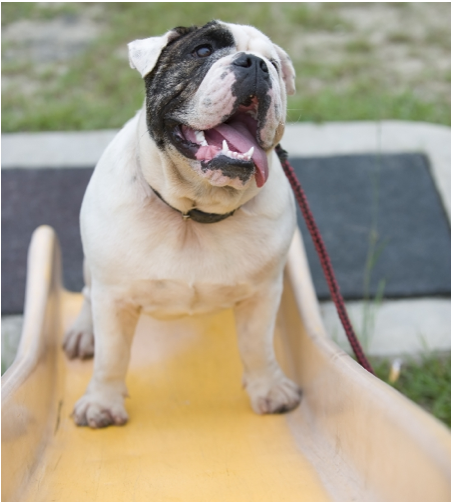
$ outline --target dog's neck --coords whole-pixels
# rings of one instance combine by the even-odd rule
[[[146,182],[155,191],[171,206],[183,213],[187,213],[194,208],[207,213],[225,214],[233,211],[241,206],[254,197],[259,191],[253,178],[247,183],[242,191],[228,186],[224,187],[215,187],[197,174],[181,156],[181,163],[175,164],[167,153],[159,149],[151,138],[147,129],[145,109],[141,109],[139,117],[137,134],[138,140],[137,155],[138,167],[141,171]]]

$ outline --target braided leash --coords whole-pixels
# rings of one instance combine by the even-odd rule
[[[293,169],[288,160],[288,153],[278,144],[275,149],[285,173],[291,185],[318,254],[320,261],[332,298],[334,302],[340,319],[350,344],[358,361],[365,369],[374,374],[373,370],[365,355],[361,346],[355,334],[345,307],[343,298],[341,294],[339,286],[336,280],[332,265],[324,243],[311,211],[305,194],[297,178]]]

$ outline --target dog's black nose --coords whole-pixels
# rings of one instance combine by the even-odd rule
[[[254,55],[245,53],[241,53],[233,62],[233,65],[249,69],[249,71],[256,71],[262,78],[269,79],[269,71],[267,66],[264,60]]]

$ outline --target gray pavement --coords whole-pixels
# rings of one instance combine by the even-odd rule
[[[379,122],[361,121],[359,122],[339,122],[318,124],[306,123],[288,124],[281,144],[291,155],[304,157],[368,153],[425,153],[429,159],[433,170],[433,177],[449,216],[451,212],[451,131],[448,127],[434,124],[398,121],[385,121]],[[116,134],[118,130],[102,130],[96,131],[37,133],[19,133],[2,135],[2,169],[15,168],[31,169],[36,168],[93,167],[106,147]]]
[[[370,301],[368,305],[361,301],[347,301],[347,308],[351,321],[357,333],[367,354],[378,356],[394,356],[406,354],[418,354],[432,352],[449,351],[451,347],[450,327],[451,323],[451,299],[427,298],[384,300],[380,305]],[[350,348],[334,306],[333,302],[321,302],[321,313],[327,333],[345,350],[349,352]]]
[[[430,162],[432,176],[449,220],[451,212],[451,131],[448,127],[432,124],[397,121],[361,122],[311,124],[289,124],[281,144],[292,156],[310,157],[352,154],[395,153],[424,153]],[[368,304],[362,301],[347,302],[347,307],[357,331],[361,332],[363,317],[367,317],[365,334],[361,334],[369,354],[384,356],[407,354],[418,354],[425,351],[444,351],[450,349],[451,306],[450,299],[422,298],[386,300],[380,305]],[[88,132],[24,133],[2,135],[2,169],[19,168],[24,169],[45,168],[92,168],[117,131],[113,130]],[[8,317],[2,317],[2,364],[12,361],[21,325],[21,316]],[[329,335],[346,349],[344,336],[332,302],[321,302],[321,312]]]

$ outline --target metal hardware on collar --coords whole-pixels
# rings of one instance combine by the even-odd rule
[[[190,219],[196,222],[201,223],[215,223],[223,220],[231,216],[235,213],[236,209],[231,212],[224,214],[207,213],[202,211],[195,208],[185,213],[172,206],[166,201],[163,198],[154,188],[150,186],[154,193],[166,204],[171,208],[181,214],[184,221],[186,221]]]

